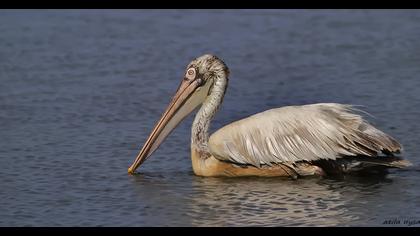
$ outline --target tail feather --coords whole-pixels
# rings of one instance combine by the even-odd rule
[[[377,158],[373,158],[369,157],[371,158],[363,158],[359,160],[360,162],[373,165],[379,165],[397,168],[404,168],[412,166],[412,163],[407,160],[396,157],[387,157]]]
[[[407,160],[403,159],[399,157],[392,156],[388,157],[374,157],[362,156],[353,157],[343,158],[335,160],[321,160],[317,161],[314,164],[322,168],[326,173],[331,174],[339,174],[355,172],[366,170],[372,168],[378,167],[391,168],[404,168],[412,166],[412,163]]]

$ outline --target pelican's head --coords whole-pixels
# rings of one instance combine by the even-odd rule
[[[134,162],[127,171],[131,174],[154,152],[169,134],[181,121],[197,107],[204,102],[210,93],[215,80],[218,79],[227,79],[229,72],[228,68],[222,60],[213,55],[206,54],[195,59],[189,63],[186,69],[182,80],[175,94],[170,103],[153,129],[146,142]]]

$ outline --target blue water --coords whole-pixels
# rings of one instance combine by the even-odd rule
[[[420,10],[139,10],[0,10],[0,226],[292,226],[388,226],[383,222],[390,219],[401,219],[401,227],[404,219],[420,220],[420,164],[418,143],[420,139]],[[404,146],[404,157],[415,165],[407,170],[391,170],[385,175],[363,176],[349,176],[343,179],[319,178],[300,179],[295,181],[275,178],[206,178],[193,176],[189,151],[191,116],[182,123],[139,170],[143,174],[132,176],[127,174],[127,170],[178,86],[186,65],[194,58],[205,53],[212,53],[223,59],[231,70],[229,85],[222,108],[211,125],[213,131],[233,121],[270,108],[320,102],[333,102],[357,104],[375,117],[366,117],[374,125],[398,139]]]

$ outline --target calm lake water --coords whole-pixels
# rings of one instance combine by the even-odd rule
[[[420,11],[388,10],[327,11],[317,10],[38,10],[21,11],[1,10],[0,18],[0,226],[384,226],[384,220],[400,219],[403,227],[403,219],[420,220],[420,94]],[[230,82],[223,105],[212,124],[213,131],[233,121],[273,107],[322,102],[356,103],[375,117],[366,117],[370,122],[399,140],[404,145],[404,156],[415,165],[407,170],[391,170],[386,174],[370,176],[349,176],[343,179],[327,178],[309,178],[296,181],[278,178],[206,178],[194,176],[191,165],[189,147],[192,116],[188,117],[138,170],[141,174],[133,176],[127,174],[127,170],[176,89],[190,60],[205,53],[212,53],[222,58],[231,69]]]

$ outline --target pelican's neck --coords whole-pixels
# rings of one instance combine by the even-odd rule
[[[194,120],[192,127],[191,146],[201,153],[209,153],[208,145],[209,135],[208,131],[210,126],[211,121],[215,115],[223,100],[223,99],[227,85],[227,78],[220,76],[214,78],[214,84],[210,90],[208,96],[197,113]]]

